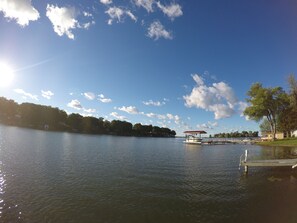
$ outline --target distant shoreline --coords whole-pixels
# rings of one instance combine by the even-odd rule
[[[30,103],[25,103],[19,104],[12,100],[9,100],[3,97],[0,97],[0,123],[5,125],[23,127],[23,128],[43,130],[47,131],[66,132],[78,133],[96,135],[110,135],[144,137],[173,137],[177,134],[175,131],[168,128],[149,125],[143,125],[140,123],[133,124],[129,122],[121,120],[114,120],[110,121],[101,117],[97,118],[92,116],[83,116],[76,113],[68,114],[63,110],[49,106]]]
[[[76,132],[70,131],[56,130],[52,130],[48,129],[48,130],[36,128],[30,128],[30,127],[14,125],[6,124],[0,122],[0,126],[10,127],[14,127],[31,130],[35,130],[45,132],[61,133],[78,134],[94,136],[111,136],[128,137],[145,138],[182,138],[184,137],[172,136],[145,136],[127,135],[121,135],[101,133],[100,134],[96,133],[92,133]]]

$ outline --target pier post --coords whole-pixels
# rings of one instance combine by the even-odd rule
[[[245,158],[244,162],[246,163],[247,162],[248,154],[248,150],[245,150]],[[245,174],[249,173],[248,172],[248,167],[245,163]]]

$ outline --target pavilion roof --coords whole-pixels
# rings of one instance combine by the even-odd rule
[[[190,130],[192,131],[184,131],[185,134],[205,134],[208,133],[202,130],[192,130],[194,131]]]

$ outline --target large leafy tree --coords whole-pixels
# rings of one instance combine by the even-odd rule
[[[291,74],[288,79],[289,89],[289,100],[290,106],[285,109],[279,117],[279,125],[281,130],[289,133],[297,129],[297,82],[293,74]]]
[[[294,75],[292,74],[291,74],[288,79],[289,86],[290,90],[290,98],[291,106],[295,109],[297,110],[297,80],[296,80]]]
[[[267,132],[271,131],[271,129],[269,121],[265,118],[263,118],[263,120],[259,127],[260,127],[261,132],[264,133],[262,132]]]
[[[297,80],[296,80],[294,75],[292,74],[291,74],[288,79],[290,90],[289,94],[290,98],[290,102],[291,114],[290,118],[291,120],[291,124],[293,128],[292,130],[296,130],[297,128]]]
[[[244,110],[244,115],[248,116],[249,118],[258,122],[262,120],[265,116],[270,125],[270,129],[273,135],[274,140],[277,128],[277,121],[278,117],[289,105],[288,95],[285,92],[281,87],[269,88],[265,88],[259,83],[254,83],[251,87],[247,94],[250,97],[246,100],[251,104]]]

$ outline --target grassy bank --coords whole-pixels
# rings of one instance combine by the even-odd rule
[[[285,139],[273,141],[268,141],[256,143],[259,145],[275,146],[297,146],[297,138],[288,138],[290,139]]]

